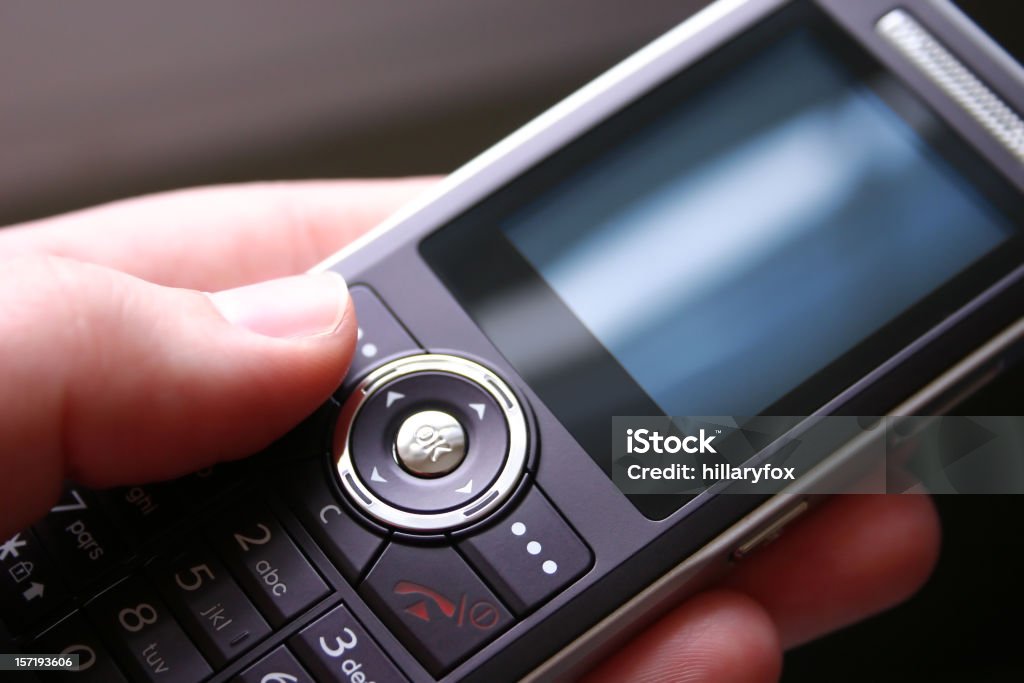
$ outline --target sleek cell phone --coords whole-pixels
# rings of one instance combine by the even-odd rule
[[[3,620],[13,649],[79,655],[79,680],[296,682],[563,679],[582,671],[681,598],[747,555],[815,501],[801,478],[780,494],[625,495],[613,482],[611,447],[613,416],[927,414],[954,402],[1013,360],[1024,332],[1024,121],[1022,69],[944,0],[720,0],[469,163],[417,205],[323,265],[347,277],[360,323],[356,360],[337,396],[265,453],[164,484],[92,492],[71,484],[45,519],[0,545]],[[827,476],[853,463],[856,450],[843,447],[823,458],[813,476]]]

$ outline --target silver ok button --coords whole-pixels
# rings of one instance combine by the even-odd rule
[[[466,439],[463,427],[454,417],[442,411],[426,410],[414,414],[406,419],[399,428],[395,441],[395,454],[398,461],[402,466],[413,474],[424,477],[434,477],[447,474],[457,468],[466,456]]]

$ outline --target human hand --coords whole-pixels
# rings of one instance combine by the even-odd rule
[[[938,518],[930,498],[923,495],[847,495],[834,497],[803,518],[793,522],[780,538],[741,562],[727,579],[683,603],[610,657],[586,677],[587,683],[678,681],[689,683],[756,683],[779,680],[783,649],[794,647],[889,608],[913,594],[928,577],[937,558],[940,537]]]
[[[254,453],[314,409],[338,386],[352,356],[355,328],[341,282],[329,276],[277,279],[304,271],[373,225],[425,186],[423,180],[375,182],[276,183],[185,191],[124,202],[0,231],[0,347],[0,472],[0,500],[4,500],[0,539],[30,524],[49,509],[66,477],[96,488],[176,477],[219,461]],[[938,520],[929,500],[921,496],[847,496],[830,501],[767,548],[742,563],[730,578],[682,604],[588,675],[591,681],[770,681],[778,678],[782,651],[888,607],[910,595],[929,574],[939,547]],[[234,290],[267,279],[273,283]]]
[[[97,488],[173,478],[227,459],[257,452],[319,406],[341,382],[355,345],[355,323],[342,280],[332,274],[279,279],[303,272],[375,224],[425,186],[422,180],[379,182],[270,183],[183,191],[126,201],[0,231],[0,473],[0,538],[6,538],[43,515],[53,505],[64,478]]]

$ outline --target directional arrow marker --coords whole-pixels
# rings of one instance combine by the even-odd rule
[[[374,467],[371,473],[370,480],[376,482],[387,483],[388,480],[382,477],[379,473],[376,467]]]
[[[486,405],[481,403],[470,403],[469,406],[472,409],[478,414],[479,419],[483,419],[485,413]]]
[[[396,401],[405,398],[405,395],[398,392],[389,391],[386,396],[386,407],[390,407]]]
[[[420,601],[410,606],[405,608],[404,611],[417,618],[427,622],[431,621],[429,613],[425,602]]]
[[[23,596],[26,601],[30,601],[35,598],[43,596],[45,587],[42,583],[33,582],[27,590],[23,591]]]
[[[473,481],[471,478],[464,486],[460,488],[455,490],[455,492],[465,494],[471,494],[473,489]]]

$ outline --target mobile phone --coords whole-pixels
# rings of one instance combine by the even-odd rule
[[[683,597],[751,552],[815,502],[802,477],[779,495],[625,495],[613,484],[611,453],[613,416],[926,414],[954,402],[1015,359],[1024,336],[1024,120],[1024,77],[1019,66],[946,0],[719,0],[466,165],[420,202],[321,266],[344,274],[359,318],[359,340],[351,371],[336,396],[264,453],[171,482],[94,492],[70,484],[46,518],[0,545],[5,651],[79,655],[78,680],[295,682],[565,679],[582,671]],[[844,446],[822,460],[813,475],[823,478],[852,464],[857,449]]]

